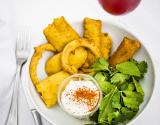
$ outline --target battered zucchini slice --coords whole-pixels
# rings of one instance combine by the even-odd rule
[[[56,104],[57,100],[57,95],[59,86],[62,81],[70,75],[71,74],[66,73],[68,72],[61,71],[57,73],[53,75],[52,75],[41,81],[40,82],[40,83],[36,85],[37,91],[41,94],[41,98],[42,98],[47,107],[51,107]]]
[[[117,49],[111,57],[109,61],[109,63],[111,66],[115,66],[115,65],[126,61],[132,58],[133,56],[141,46],[140,42],[139,41],[130,39],[131,38],[124,37],[123,41],[121,43]]]
[[[86,38],[96,45],[99,50],[100,48],[100,46],[101,42],[100,44],[101,38],[100,39],[101,35],[101,30],[102,24],[101,20],[97,20],[89,18],[85,18],[83,23],[84,27],[83,25],[84,29],[84,38]],[[82,66],[85,68],[89,68],[93,63],[93,61],[94,63],[96,59],[95,56],[90,52],[92,51],[88,51],[88,56],[84,65]]]
[[[110,36],[106,33],[102,33],[101,36],[101,49],[100,49],[102,57],[107,60],[109,59],[107,58],[109,58],[112,47],[112,40]]]
[[[79,37],[78,33],[69,25],[63,16],[62,17],[54,19],[53,23],[48,25],[44,30],[45,31],[43,31],[46,38],[48,42],[52,44],[56,49],[58,52],[62,51],[65,45],[73,40],[78,39]]]
[[[56,54],[50,57],[47,61],[45,65],[45,70],[48,75],[49,76],[54,74],[62,70],[61,61],[61,53],[57,53],[59,54]]]
[[[89,18],[85,18],[83,24],[84,22],[84,36],[83,34],[84,38],[90,39],[88,40],[92,41],[99,49],[100,47],[100,42],[101,30],[102,24],[101,20],[97,20]]]
[[[79,47],[74,50],[74,51],[70,53],[69,58],[69,65],[75,66],[78,70],[85,62],[87,57],[87,50],[83,47]],[[63,53],[59,53],[55,55],[54,55],[48,59],[45,66],[45,70],[46,72],[49,76],[54,74],[62,70],[61,61],[62,61],[61,58],[61,54]]]

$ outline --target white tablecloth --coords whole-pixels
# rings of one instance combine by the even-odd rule
[[[0,0],[0,59],[1,57],[0,64],[0,125],[4,125],[10,103],[12,88],[11,81],[15,72],[16,67],[14,51],[15,46],[15,42],[14,38],[18,27],[24,25],[28,25],[32,27],[35,32],[39,32],[43,29],[46,24],[51,22],[52,18],[57,17],[63,15],[71,22],[75,20],[81,20],[85,17],[90,17],[97,18],[105,20],[109,19],[113,19],[118,21],[131,28],[137,34],[142,38],[144,43],[151,53],[151,54],[156,61],[156,71],[158,72],[160,68],[160,57],[159,53],[160,45],[160,36],[159,38],[160,30],[160,7],[159,9],[160,1],[158,0],[153,1],[149,0],[143,0],[138,8],[133,12],[127,15],[121,16],[112,16],[106,13],[99,5],[97,0]],[[134,125],[160,125],[159,111],[160,113],[160,100],[159,102],[160,94],[160,86],[159,79],[156,80],[156,87],[152,99],[147,108],[135,122]],[[20,90],[19,115],[19,121],[20,125],[34,125],[34,121],[28,107],[24,94],[22,86]],[[43,121],[43,125],[50,125],[44,118]]]

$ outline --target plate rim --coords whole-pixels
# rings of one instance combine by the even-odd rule
[[[151,60],[151,61],[153,68],[154,78],[153,78],[154,80],[153,85],[152,92],[149,99],[148,100],[148,101],[144,108],[137,117],[134,118],[127,123],[127,125],[129,125],[133,124],[136,120],[142,116],[145,111],[146,110],[148,109],[150,102],[151,104],[151,98],[152,100],[155,89],[156,83],[156,77],[157,79],[155,69],[156,63],[155,65],[155,60],[152,55],[150,51],[151,50],[147,48],[145,44],[142,43],[143,39],[137,34],[135,32],[132,28],[128,26],[123,24],[124,23],[119,23],[118,21],[114,20],[106,20],[102,19],[102,27],[104,22],[105,23],[106,23],[115,27],[117,27],[124,30],[125,31],[126,31],[132,35],[134,37],[140,41],[144,48],[147,52],[148,55]],[[25,67],[22,71],[22,84],[26,99],[27,98],[30,98],[28,99],[27,99],[27,103],[32,103],[34,108],[39,112],[41,116],[47,120],[47,121],[53,125],[57,125],[57,124],[53,122],[42,112],[38,106],[37,107],[30,92],[29,87],[25,82],[29,80],[28,79],[29,75],[27,71],[29,70],[25,68],[28,68],[25,64]],[[79,20],[75,20],[70,23],[72,26],[72,24],[82,22]],[[30,60],[28,60],[27,63],[28,64]],[[28,77],[23,77],[26,76]],[[26,87],[27,85],[27,89]],[[31,102],[28,102],[29,101]]]

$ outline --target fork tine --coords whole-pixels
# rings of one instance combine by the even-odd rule
[[[30,48],[31,45],[29,41],[30,41],[30,33],[28,36],[28,40],[26,48],[28,50],[30,50],[31,46]]]
[[[26,33],[26,45],[25,49],[28,50],[29,50],[30,46],[30,35],[29,28],[27,28]]]
[[[25,28],[24,35],[23,48],[23,50],[26,50],[27,42],[28,42],[27,39],[28,35],[27,37],[27,32]]]
[[[20,35],[20,44],[21,42],[20,47],[20,51],[23,50],[23,40],[24,42],[23,32],[21,32]]]
[[[26,51],[30,49],[30,43],[29,45],[30,41],[30,36],[28,28],[26,28],[26,29],[18,33],[18,35],[16,43],[17,50],[20,51],[25,50],[23,51],[27,50]]]
[[[21,39],[21,33],[19,31],[18,36],[16,42],[17,51],[20,51],[22,46],[22,39],[21,41],[22,37]]]
[[[26,31],[27,30],[23,31],[23,50],[25,50],[27,40],[26,39],[27,35],[26,37]]]
[[[23,43],[24,42],[23,38],[24,40],[23,36],[24,38],[23,33],[21,30],[20,35],[20,44],[21,42],[20,47],[20,51],[23,50]]]

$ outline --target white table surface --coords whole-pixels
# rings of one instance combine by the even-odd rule
[[[0,0],[0,58],[1,58],[0,65],[0,82],[0,125],[3,125],[6,118],[6,111],[7,113],[10,102],[11,93],[12,87],[10,83],[13,77],[16,68],[14,56],[14,47],[15,43],[12,38],[8,37],[4,32],[8,31],[9,35],[14,37],[16,29],[23,25],[28,25],[32,27],[36,32],[41,32],[46,25],[51,22],[52,18],[57,17],[62,15],[66,17],[69,22],[72,22],[78,20],[83,20],[84,17],[98,18],[103,20],[112,19],[124,24],[131,28],[135,33],[143,39],[143,42],[149,50],[152,56],[156,61],[156,72],[160,74],[160,65],[158,61],[160,62],[160,57],[159,53],[160,45],[160,23],[160,0],[143,0],[138,8],[133,12],[127,15],[121,16],[112,16],[106,13],[100,6],[96,0]],[[160,125],[159,111],[160,113],[160,80],[157,78],[155,90],[151,101],[146,109],[141,115],[132,125]],[[19,112],[19,125],[35,125],[31,114],[26,101],[23,90],[21,85],[20,93]],[[51,125],[46,120],[42,118],[43,122],[43,125]],[[5,23],[5,27],[1,26]]]

